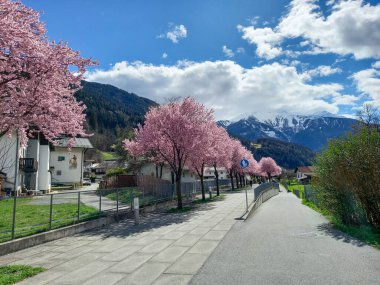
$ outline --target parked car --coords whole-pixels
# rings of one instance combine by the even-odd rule
[[[91,184],[91,180],[88,178],[84,178],[82,184],[84,186],[90,186]]]

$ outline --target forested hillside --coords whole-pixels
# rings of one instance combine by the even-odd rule
[[[132,93],[127,92],[111,85],[107,85],[98,83],[82,81],[83,88],[74,95],[78,101],[82,101],[87,107],[86,114],[87,118],[86,123],[86,128],[89,132],[94,134],[90,139],[93,145],[100,150],[110,150],[111,145],[115,143],[117,138],[124,134],[129,130],[135,127],[139,123],[143,123],[145,112],[152,106],[158,105],[156,103],[148,99],[140,97]]]
[[[245,139],[239,138],[242,142],[253,154],[256,160],[259,160],[263,157],[272,157],[276,161],[278,165],[287,169],[293,169],[298,166],[307,165],[312,165],[315,154],[312,150],[306,147],[299,145],[291,143],[281,141],[276,139],[270,138],[266,138],[258,139],[254,141],[250,141]]]

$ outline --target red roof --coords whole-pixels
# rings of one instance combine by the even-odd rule
[[[296,172],[299,171],[297,172],[306,173],[314,173],[314,169],[316,169],[312,166],[299,166],[298,168],[297,166]]]

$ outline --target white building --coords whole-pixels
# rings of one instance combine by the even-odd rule
[[[51,146],[42,134],[37,134],[32,138],[29,139],[26,147],[18,148],[17,143],[18,140],[15,132],[11,137],[3,136],[0,140],[0,171],[6,174],[6,175],[3,185],[3,190],[14,191],[16,182],[16,189],[19,193],[23,190],[38,190],[46,192],[50,192],[51,179],[49,169],[50,152]],[[14,176],[16,172],[17,177]]]
[[[12,136],[4,136],[0,138],[0,165],[1,183],[0,190],[4,193],[8,194],[16,190],[19,195],[21,192],[40,191],[49,193],[51,189],[51,184],[55,181],[66,184],[81,183],[83,176],[83,164],[84,152],[89,148],[93,148],[88,139],[77,138],[74,146],[70,153],[67,147],[67,139],[62,139],[58,140],[58,145],[54,146],[46,140],[42,134],[38,133],[28,140],[27,146],[20,149],[17,145],[17,137],[15,132]]]
[[[160,177],[161,170],[159,166],[153,163],[145,163],[141,168],[137,175],[148,175],[158,177]],[[193,182],[199,180],[199,175],[191,171],[186,167],[183,171],[182,182]],[[174,183],[174,176],[168,166],[163,166],[162,171],[162,177],[161,179],[170,181]],[[205,167],[204,172],[204,179],[215,179],[215,172],[213,167]],[[220,167],[222,168],[217,168],[219,175],[219,179],[227,179],[227,169]]]
[[[50,156],[50,167],[52,175],[52,184],[81,184],[83,179],[84,159],[84,155],[87,150],[93,147],[90,142],[87,138],[76,138],[76,142],[72,147],[69,153],[68,146],[68,138],[64,138],[58,140]]]

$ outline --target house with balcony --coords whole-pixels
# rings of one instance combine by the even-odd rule
[[[2,176],[1,190],[7,194],[16,190],[18,194],[29,191],[37,191],[50,192],[50,178],[49,165],[51,146],[42,134],[36,133],[33,137],[28,140],[27,146],[19,148],[16,132],[10,136],[4,136],[0,138],[0,171],[3,173]]]
[[[72,185],[75,187],[81,185],[83,180],[84,174],[84,156],[87,150],[93,148],[91,143],[88,138],[76,138],[75,142],[70,151],[69,152],[68,145],[69,139],[65,137],[57,139],[53,149],[50,155],[50,162],[51,180],[53,185],[55,184]]]
[[[0,138],[0,196],[8,195],[16,191],[18,195],[25,194],[30,194],[38,192],[49,193],[51,189],[52,182],[57,181],[64,184],[81,184],[83,177],[83,162],[85,150],[93,147],[87,138],[77,138],[76,141],[70,152],[67,146],[68,138],[58,138],[56,146],[46,140],[42,133],[35,133],[33,137],[29,139],[25,147],[19,148],[16,133],[11,136],[4,136]]]

